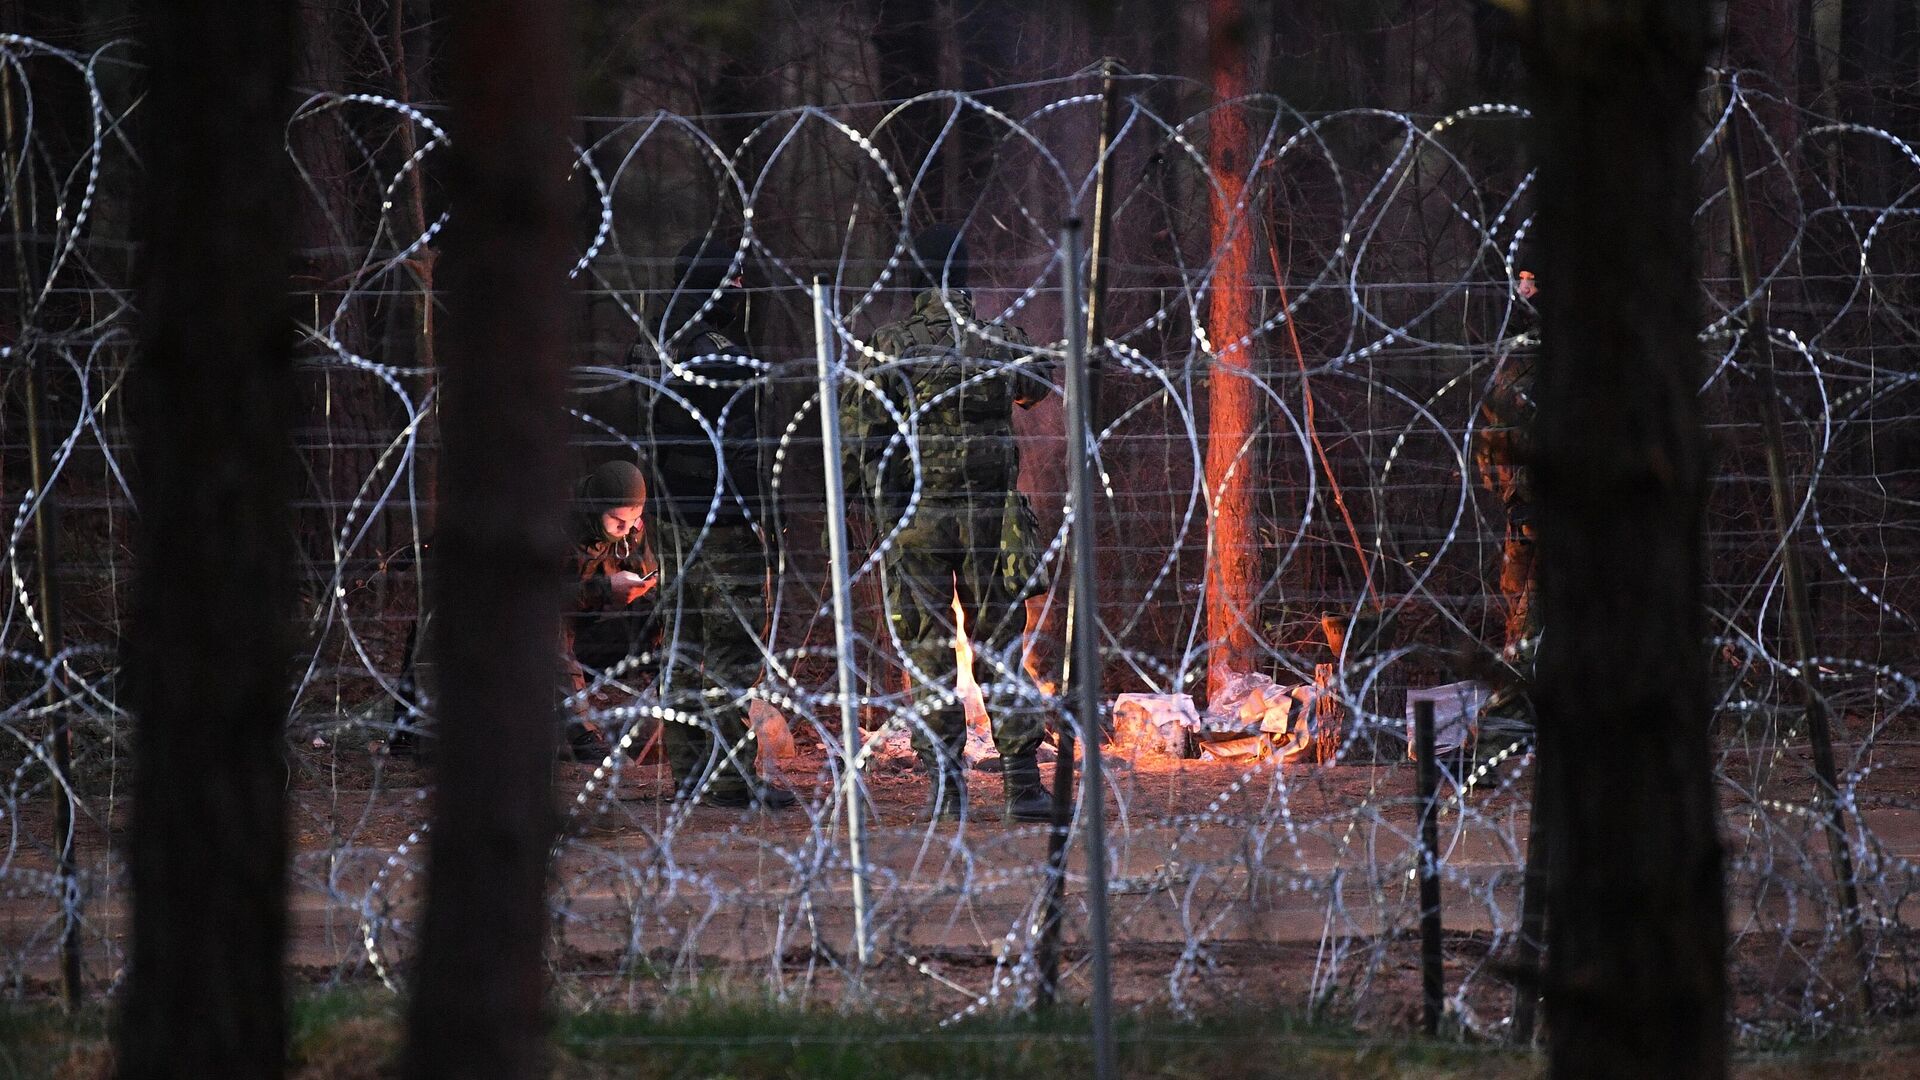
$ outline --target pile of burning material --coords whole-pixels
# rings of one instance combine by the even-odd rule
[[[1113,706],[1113,745],[1119,752],[1139,757],[1183,758],[1189,756],[1189,743],[1201,729],[1201,719],[1191,696],[1186,694],[1169,694],[1122,693]]]
[[[1339,744],[1337,699],[1328,690],[1330,672],[1317,672],[1316,684],[1281,685],[1262,673],[1232,673],[1205,713],[1200,715],[1197,728],[1198,746],[1203,755],[1221,760],[1293,762],[1303,760],[1332,761]]]

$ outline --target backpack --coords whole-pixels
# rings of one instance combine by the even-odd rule
[[[869,374],[905,420],[904,428],[878,406],[867,411],[865,430],[858,432],[868,470],[865,479],[877,489],[871,493],[888,502],[903,502],[914,491],[914,453],[907,444],[910,437],[918,454],[921,497],[1008,490],[1016,484],[1017,457],[1012,434],[1013,387],[1006,363],[969,356],[949,344],[922,344],[911,347],[894,360],[870,369]]]

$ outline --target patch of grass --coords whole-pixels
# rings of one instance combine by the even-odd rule
[[[883,1077],[892,1080],[1042,1076],[1056,1079],[1092,1075],[1087,1016],[1068,1009],[1039,1017],[981,1018],[942,1029],[923,1019],[746,1006],[700,1005],[653,1014],[585,1013],[566,1019],[555,1034],[570,1076],[758,1080]],[[1354,1080],[1407,1076],[1435,1077],[1524,1078],[1539,1075],[1538,1057],[1509,1050],[1407,1040],[1385,1041],[1341,1028],[1308,1024],[1279,1015],[1252,1014],[1187,1022],[1164,1016],[1128,1017],[1117,1027],[1118,1063],[1123,1076],[1213,1078],[1264,1075]]]
[[[84,1080],[105,1076],[110,1066],[107,1010],[102,1006],[91,1006],[71,1015],[51,1003],[0,1002],[0,1079],[57,1077]]]
[[[289,1014],[289,1075],[304,1080],[370,1080],[395,1074],[404,1025],[398,999],[383,989],[343,988],[295,996]]]
[[[943,1029],[920,1014],[869,1012],[846,1015],[714,990],[674,997],[647,1011],[591,1011],[559,1015],[554,1022],[552,1077],[556,1080],[799,1080],[936,1080],[963,1078],[1068,1080],[1092,1075],[1087,1015],[1069,1008],[1041,1016],[975,1018]],[[1542,1056],[1501,1047],[1372,1034],[1294,1014],[1251,1012],[1185,1021],[1163,1014],[1127,1015],[1117,1029],[1121,1076],[1198,1080],[1277,1075],[1318,1080],[1386,1080],[1399,1077],[1528,1080],[1545,1075]],[[400,1000],[378,988],[350,988],[296,995],[289,1013],[289,1075],[297,1080],[381,1080],[395,1076],[405,1020]],[[99,1003],[71,1017],[51,1004],[0,1003],[0,1080],[50,1077],[59,1080],[107,1080],[111,1072],[108,1010]],[[1739,1054],[1733,1073],[1744,1080],[1776,1080],[1811,1075],[1872,1080],[1920,1075],[1920,1026],[1908,1022],[1789,1050]]]

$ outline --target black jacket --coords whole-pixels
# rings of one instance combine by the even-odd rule
[[[650,411],[655,496],[663,516],[676,524],[697,528],[711,517],[715,524],[732,525],[763,518],[767,487],[761,460],[759,402],[767,377],[744,360],[743,351],[716,329],[696,323],[673,350],[679,365],[662,364],[661,375],[667,389],[655,396]]]

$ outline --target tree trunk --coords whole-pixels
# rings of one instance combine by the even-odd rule
[[[915,0],[876,0],[871,39],[877,61],[877,96],[887,100],[913,97],[936,88],[941,73],[943,38],[939,25],[942,14],[938,6]],[[882,144],[902,184],[911,183],[924,162],[928,166],[917,195],[928,210],[928,222],[946,220],[947,172],[938,160],[927,161],[952,106],[949,102],[918,104],[892,120]],[[909,233],[916,227],[909,203],[907,220],[898,224]]]
[[[334,544],[341,522],[377,457],[369,445],[386,426],[374,388],[385,389],[365,374],[326,364],[296,372],[297,416],[296,449],[307,462],[308,487],[301,496],[312,505],[298,515],[298,533],[308,569],[308,587],[323,607],[336,562]],[[298,317],[357,355],[367,354],[363,301],[341,299],[357,262],[349,249],[357,235],[345,132],[336,113],[301,120],[287,131],[293,154],[301,169],[295,218],[297,248],[294,285],[299,297]],[[296,60],[295,83],[303,90],[341,90],[345,86],[339,21],[344,15],[337,0],[298,0],[302,47]],[[318,336],[301,347],[306,355],[324,355],[328,348]]]
[[[1540,103],[1538,142],[1544,348],[1537,381],[1536,488],[1543,637],[1538,659],[1539,759],[1552,860],[1546,996],[1554,1077],[1715,1077],[1726,1075],[1726,931],[1708,728],[1710,714],[1703,615],[1705,448],[1697,391],[1700,381],[1692,164],[1708,31],[1705,0],[1537,0],[1530,44]]]
[[[429,77],[429,29],[433,23],[431,0],[393,0],[390,13],[389,54],[396,99],[410,104],[433,100]],[[415,281],[407,314],[394,313],[393,319],[408,328],[410,365],[423,372],[409,383],[416,403],[426,401],[434,383],[435,353],[435,270],[439,249],[430,243],[416,253],[410,265]],[[433,513],[437,500],[437,411],[430,408],[420,428],[413,468],[418,479],[419,509],[400,505],[393,510],[401,522],[395,530],[418,553],[433,529]],[[408,242],[425,234],[428,224],[425,166],[410,169],[404,195],[405,212],[402,216]],[[411,160],[418,149],[418,133],[412,120],[402,116],[395,121],[401,161]]]
[[[567,383],[569,226],[566,180],[570,110],[569,20],[563,10],[535,0],[478,0],[452,8],[448,67],[452,133],[447,175],[453,214],[442,268],[449,296],[442,341],[443,478],[428,596],[438,617],[434,647],[440,731],[428,894],[404,1066],[409,1077],[533,1078],[544,1069],[547,856],[556,824],[549,777],[558,740],[559,620],[565,478],[562,414]]]
[[[285,1066],[284,943],[286,871],[284,722],[289,708],[294,551],[289,526],[292,320],[288,305],[291,179],[282,141],[295,38],[292,4],[264,0],[215,10],[193,3],[163,3],[147,13],[148,94],[142,123],[147,184],[137,396],[139,555],[126,657],[137,732],[130,864],[133,898],[131,969],[118,1025],[118,1074],[123,1077],[272,1077]]]
[[[1889,0],[1848,0],[1840,5],[1840,29],[1838,102],[1844,120],[1884,129],[1901,138],[1911,138],[1912,83],[1920,50],[1914,4]],[[1909,165],[1897,148],[1882,139],[1850,141],[1850,152],[1842,163],[1842,197],[1853,204],[1885,208],[1904,187]]]
[[[1209,124],[1208,167],[1213,183],[1211,233],[1214,268],[1210,287],[1207,331],[1215,358],[1209,381],[1209,429],[1205,475],[1212,514],[1212,546],[1206,593],[1207,634],[1215,649],[1209,664],[1209,695],[1219,691],[1228,673],[1250,671],[1257,660],[1259,562],[1254,500],[1262,462],[1255,434],[1259,428],[1253,343],[1246,340],[1254,327],[1252,286],[1253,236],[1245,192],[1252,142],[1246,109],[1236,104],[1215,109]],[[1240,0],[1209,0],[1209,64],[1216,103],[1236,98],[1250,91],[1245,12]]]

